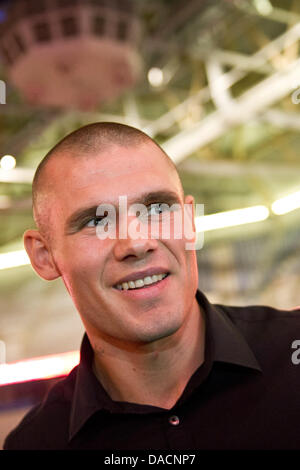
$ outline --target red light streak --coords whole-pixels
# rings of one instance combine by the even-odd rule
[[[79,351],[72,351],[70,352],[64,353],[29,359],[12,363],[0,364],[0,386],[5,385],[35,380],[52,378],[66,375],[79,363],[80,355]]]

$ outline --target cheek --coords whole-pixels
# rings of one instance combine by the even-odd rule
[[[79,282],[85,282],[96,276],[101,275],[101,269],[104,265],[103,252],[99,245],[99,240],[95,240],[90,237],[88,239],[74,240],[65,244],[60,251],[60,255],[59,257],[61,261],[60,265],[62,273],[63,273],[69,278],[73,279],[75,283],[77,278]]]
[[[176,243],[177,241],[180,250],[192,251],[191,247],[193,242],[195,242],[196,238],[195,228],[193,223],[192,210],[192,206],[189,206],[183,210],[177,210],[173,212],[167,212],[163,215],[159,224],[160,226],[160,238],[164,240],[170,240]]]
[[[186,250],[186,243],[187,243],[185,239],[182,240],[173,240],[172,245],[173,251],[178,260],[179,266],[182,276],[185,276],[189,283],[194,278],[198,276],[198,271],[196,251],[192,250]]]

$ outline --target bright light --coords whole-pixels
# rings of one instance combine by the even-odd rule
[[[80,356],[79,350],[56,355],[52,355],[6,364],[0,364],[0,385],[5,385],[33,380],[46,379],[67,375],[79,362]]]
[[[26,250],[19,250],[14,252],[2,253],[0,255],[0,270],[15,267],[26,265],[30,264],[30,260],[26,252]]]
[[[273,203],[271,207],[274,214],[279,215],[285,214],[294,210],[300,208],[300,191],[299,191],[286,196],[281,198],[277,200]]]
[[[11,169],[15,168],[16,164],[16,160],[13,156],[9,155],[6,155],[2,157],[0,161],[0,165],[3,170],[11,170]]]
[[[273,7],[269,0],[254,0],[254,3],[255,7],[260,14],[265,16],[269,15],[273,11]]]
[[[154,87],[158,87],[162,85],[164,80],[164,77],[163,72],[160,68],[154,67],[148,71],[148,80],[150,84]]]
[[[267,207],[262,205],[251,207],[223,212],[205,216],[198,217],[195,219],[196,229],[197,232],[202,232],[228,227],[236,226],[244,224],[262,221],[269,217],[269,211]]]

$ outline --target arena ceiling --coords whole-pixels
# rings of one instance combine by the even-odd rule
[[[299,111],[300,85],[300,3],[294,0],[153,0],[135,0],[135,6],[141,29],[137,47],[141,60],[141,73],[137,84],[116,98],[102,104],[94,111],[58,109],[29,105],[11,82],[4,58],[0,59],[0,78],[6,82],[6,104],[0,104],[0,153],[13,155],[17,162],[16,168],[9,172],[0,169],[0,249],[2,253],[22,247],[22,235],[25,229],[34,225],[31,213],[31,181],[34,170],[47,151],[62,137],[78,127],[96,121],[111,121],[122,122],[139,127],[156,139],[176,162],[186,191],[194,195],[197,202],[205,204],[205,214],[262,204],[269,207],[274,200],[299,188],[300,176],[299,137],[300,119]],[[9,2],[0,2],[2,12]],[[253,230],[259,229],[260,224],[254,224]]]

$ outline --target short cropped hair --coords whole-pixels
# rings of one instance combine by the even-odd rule
[[[118,145],[124,147],[137,146],[149,142],[156,145],[162,152],[162,157],[168,162],[171,171],[175,171],[179,181],[182,198],[184,194],[181,182],[175,164],[159,145],[159,144],[141,130],[127,125],[113,122],[98,122],[81,127],[66,136],[53,147],[40,162],[37,168],[33,179],[32,190],[33,216],[37,227],[49,242],[52,238],[49,229],[49,222],[44,210],[40,203],[40,194],[47,191],[47,179],[45,170],[49,161],[62,154],[67,155],[73,158],[83,157],[89,155],[102,152],[113,145]]]

